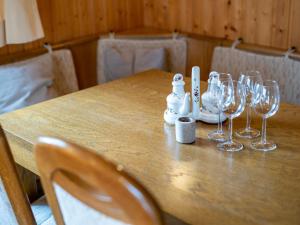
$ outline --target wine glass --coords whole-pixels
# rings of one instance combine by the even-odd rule
[[[218,149],[224,151],[239,151],[243,149],[243,144],[233,141],[232,136],[233,123],[233,119],[239,116],[244,110],[246,102],[245,92],[245,88],[243,84],[241,82],[235,81],[225,81],[221,83],[222,89],[222,93],[223,91],[222,97],[220,100],[222,105],[222,109],[225,114],[229,119],[229,131],[228,140],[227,140],[223,143],[219,143],[217,146]]]
[[[247,71],[246,73],[241,75],[239,81],[245,86],[246,102],[246,108],[247,116],[246,127],[235,132],[235,133],[238,137],[251,139],[259,136],[260,135],[260,131],[251,127],[251,112],[253,107],[256,103],[259,97],[259,95],[257,95],[259,90],[258,90],[261,86],[263,82],[262,77],[259,71]]]
[[[213,140],[219,142],[224,142],[225,140],[225,134],[222,127],[221,117],[222,109],[222,105],[220,99],[222,96],[221,83],[227,81],[232,82],[232,78],[230,74],[224,73],[218,73],[218,77],[219,81],[217,85],[210,90],[211,95],[214,100],[212,103],[218,110],[218,126],[217,130],[213,131],[207,135],[210,140]]]
[[[273,142],[269,140],[267,142],[266,135],[266,119],[272,116],[278,111],[280,102],[280,94],[279,87],[276,81],[270,80],[267,81],[263,82],[263,85],[261,85],[261,90],[259,95],[257,104],[255,104],[254,108],[257,114],[261,116],[263,120],[262,125],[262,133],[261,138],[259,141],[253,142],[251,144],[251,148],[255,150],[264,151],[269,151],[277,149],[277,145]]]

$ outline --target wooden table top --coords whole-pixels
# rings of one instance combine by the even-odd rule
[[[276,151],[264,153],[249,150],[249,141],[239,140],[245,144],[246,149],[240,152],[232,153],[225,153],[217,150],[215,143],[207,140],[207,134],[217,126],[197,123],[197,140],[195,144],[189,145],[182,145],[175,141],[174,128],[164,124],[163,113],[166,107],[166,96],[171,92],[171,85],[172,75],[156,70],[152,70],[134,76],[91,88],[0,116],[0,121],[8,137],[16,162],[38,174],[34,160],[33,145],[39,135],[47,135],[61,137],[96,150],[100,154],[122,165],[151,191],[161,204],[163,210],[190,224],[300,224],[300,107],[286,104],[281,104],[279,112],[273,117],[268,120],[267,136],[276,141],[279,147]],[[246,125],[244,116],[234,120],[234,129]],[[260,128],[261,120],[255,118],[254,127]],[[186,90],[190,89],[190,80],[186,77]],[[202,83],[202,92],[206,84]]]

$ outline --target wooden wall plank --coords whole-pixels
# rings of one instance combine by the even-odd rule
[[[300,21],[297,13],[300,9],[300,5],[299,0],[203,0],[144,0],[144,24],[149,27],[162,28],[170,30],[178,29],[182,31],[212,37],[223,38],[231,40],[241,37],[248,43],[253,44],[284,49],[288,48],[291,42],[297,43],[300,30],[300,26],[297,26],[297,21]]]
[[[86,36],[98,34],[112,30],[117,31],[121,31],[132,28],[142,27],[144,23],[143,6],[143,2],[140,0],[88,0],[37,0],[45,35],[44,39],[31,43],[23,45],[16,45],[0,48],[0,55],[24,51],[40,47],[45,42],[49,42],[54,44]]]
[[[289,37],[288,44],[290,46],[295,46],[297,49],[299,53],[300,51],[300,12],[299,14],[300,8],[300,1],[298,0],[291,0],[290,15]]]
[[[289,17],[291,6],[291,1],[289,0],[277,0],[273,2],[273,11],[272,24],[273,24],[271,44],[272,47],[282,46],[286,48],[291,47],[289,46],[288,45],[289,27],[290,17]]]
[[[18,51],[24,51],[38,47],[45,41],[55,43],[66,41],[85,36],[92,35],[111,30],[118,31],[145,26],[163,29],[167,29],[171,31],[175,29],[191,33],[233,40],[242,36],[247,43],[279,48],[286,49],[292,44],[299,46],[299,41],[300,26],[298,26],[300,5],[299,0],[187,0],[88,0],[38,0],[38,4],[46,36],[46,38],[41,41],[21,47],[17,46],[0,49],[0,55]]]

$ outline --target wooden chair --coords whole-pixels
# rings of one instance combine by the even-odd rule
[[[46,202],[45,198],[42,198],[30,205],[28,199],[23,190],[20,179],[18,175],[16,166],[7,141],[4,133],[0,125],[0,225],[25,225],[46,224],[50,225],[55,224],[53,217],[51,219],[51,211]]]
[[[134,179],[122,170],[121,166],[116,166],[99,155],[85,148],[59,139],[47,137],[40,137],[35,147],[36,159],[42,182],[48,201],[58,225],[99,225],[97,224],[112,225],[136,224],[143,225],[162,225],[162,214],[156,202],[146,190]]]

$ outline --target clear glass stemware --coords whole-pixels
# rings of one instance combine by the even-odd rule
[[[262,125],[262,133],[261,138],[259,141],[253,142],[251,144],[251,148],[255,150],[264,151],[269,151],[274,150],[278,147],[277,146],[273,141],[267,140],[266,135],[266,119],[274,115],[278,111],[280,103],[280,94],[279,87],[276,81],[270,80],[264,82],[261,86],[260,97],[259,95],[258,101],[254,108],[257,114],[261,116],[263,120]]]
[[[222,107],[220,99],[222,96],[221,83],[227,81],[232,82],[232,78],[230,74],[224,73],[218,73],[219,82],[218,87],[213,88],[213,89],[211,92],[212,95],[215,100],[213,103],[215,105],[218,110],[218,126],[217,130],[213,131],[212,132],[208,134],[208,138],[211,140],[219,142],[224,142],[226,137],[225,138],[225,133],[224,133],[221,119],[222,109]]]
[[[227,140],[223,143],[218,144],[217,147],[219,150],[226,151],[239,151],[243,149],[243,144],[233,141],[232,135],[233,125],[233,119],[237,117],[244,111],[246,99],[245,98],[245,90],[244,86],[241,82],[235,81],[230,81],[232,82],[224,81],[226,82],[222,82],[222,92],[223,92],[221,100],[222,107],[223,111],[225,114],[229,119],[229,131],[228,140]]]
[[[239,81],[245,86],[246,102],[246,108],[247,116],[246,127],[235,132],[236,136],[243,138],[246,138],[251,139],[259,136],[260,135],[260,131],[251,127],[251,112],[253,107],[256,103],[259,96],[258,90],[260,86],[261,86],[263,82],[262,77],[259,71],[248,71],[244,74],[241,74]]]

